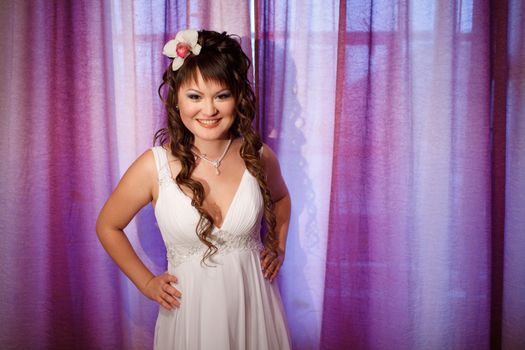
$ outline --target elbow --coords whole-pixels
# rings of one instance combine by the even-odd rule
[[[113,220],[110,220],[111,217],[101,212],[97,218],[95,225],[95,229],[98,239],[103,243],[112,237],[113,237],[115,233],[124,233],[122,228],[114,223]]]
[[[101,242],[106,237],[111,230],[111,227],[105,217],[103,213],[104,212],[100,212],[96,220],[95,226],[95,230],[98,238]]]
[[[97,236],[99,239],[100,240],[103,235],[104,229],[104,223],[102,219],[100,213],[99,216],[97,218],[95,225],[95,229]]]

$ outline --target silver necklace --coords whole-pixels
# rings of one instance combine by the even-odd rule
[[[218,159],[214,160],[210,160],[210,159],[206,157],[206,154],[203,154],[195,153],[199,158],[211,164],[215,169],[216,175],[220,174],[219,168],[221,164],[221,162],[225,156],[231,144],[232,140],[231,138],[230,138],[222,154]]]

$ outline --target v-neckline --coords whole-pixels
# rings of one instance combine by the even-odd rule
[[[212,226],[218,230],[222,230],[224,228],[225,224],[226,223],[230,213],[231,209],[235,203],[237,198],[240,191],[240,189],[243,184],[245,176],[247,172],[248,172],[246,167],[241,177],[241,179],[239,183],[232,199],[223,217],[222,223],[220,227],[214,224]],[[221,215],[222,217],[222,213],[221,211]]]
[[[231,209],[235,203],[239,193],[244,181],[246,173],[248,173],[248,169],[246,167],[242,175],[239,183],[230,203],[223,217],[222,223],[220,227],[214,224],[212,225],[214,229],[221,230],[224,228],[225,224],[226,223],[230,213]],[[170,177],[175,186],[181,194],[189,200],[191,206],[192,198],[185,193],[180,187],[178,183],[176,183],[175,179],[172,178],[170,173]],[[192,208],[198,213],[196,208],[192,205]],[[221,217],[223,213],[221,211]]]

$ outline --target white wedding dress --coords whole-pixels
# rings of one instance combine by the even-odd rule
[[[237,349],[280,349],[291,349],[289,334],[278,288],[263,277],[260,261],[260,252],[263,247],[260,238],[260,229],[263,210],[263,198],[256,180],[246,169],[220,229],[214,226],[212,240],[219,250],[206,265],[200,263],[207,248],[196,236],[195,228],[200,215],[191,204],[191,200],[178,186],[170,174],[166,151],[162,146],[152,147],[156,162],[159,180],[159,193],[155,208],[155,215],[167,250],[168,272],[177,277],[178,281],[174,286],[182,292],[180,307],[168,311],[161,306],[155,328],[154,348],[158,350],[172,349],[183,350],[212,349],[216,350]]]

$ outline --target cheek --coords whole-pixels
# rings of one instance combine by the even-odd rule
[[[181,114],[181,120],[184,125],[188,130],[193,131],[193,126],[192,119],[187,117],[186,115],[186,117]]]
[[[186,108],[183,106],[179,106],[179,112],[180,118],[185,127],[190,130],[193,130],[192,123],[194,113],[192,113],[191,109]]]
[[[181,116],[190,117],[194,115],[198,110],[195,104],[186,101],[182,102],[183,101],[179,102],[179,114],[180,112]]]
[[[197,116],[199,112],[199,108],[197,108],[195,104],[189,103],[183,103],[179,104],[179,114],[181,118],[182,121],[188,129],[190,129],[190,125],[192,125],[192,120]]]
[[[227,115],[234,117],[235,115],[235,105],[236,104],[233,103],[225,105],[222,111],[222,114]]]

